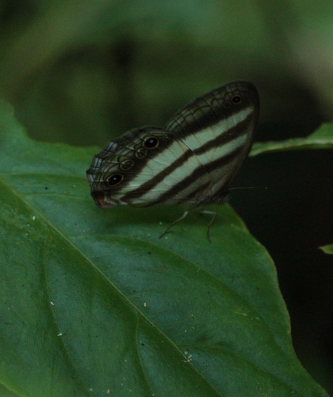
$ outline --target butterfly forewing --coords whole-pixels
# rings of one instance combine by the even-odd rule
[[[254,131],[257,123],[259,108],[259,99],[256,89],[251,83],[243,82],[234,82],[226,85],[196,99],[177,113],[166,126],[166,130],[175,133],[193,153],[199,160],[201,164],[201,169],[194,172],[195,179],[201,171],[209,174],[210,183],[205,189],[201,190],[198,200],[207,202],[216,200],[215,195],[226,187],[232,179],[248,153],[252,143]]]
[[[143,206],[158,204],[168,204],[187,203],[192,206],[219,200],[219,194],[223,194],[249,151],[258,117],[259,103],[257,91],[252,84],[244,82],[235,82],[214,90],[196,99],[179,111],[169,122],[164,129],[153,127],[145,127],[129,131],[108,144],[104,150],[95,156],[87,174],[91,187],[92,194],[99,206],[108,207],[124,204]]]

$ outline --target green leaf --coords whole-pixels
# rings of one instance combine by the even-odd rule
[[[0,311],[1,383],[9,395],[41,397],[112,396],[274,396],[328,396],[301,367],[292,347],[288,314],[279,290],[274,266],[267,252],[250,234],[242,222],[228,205],[218,208],[219,218],[212,230],[212,244],[205,237],[208,219],[195,213],[162,239],[157,238],[168,223],[174,220],[181,210],[177,208],[134,209],[121,207],[111,210],[98,209],[91,200],[85,174],[96,149],[76,148],[60,144],[46,144],[31,141],[16,123],[10,109],[2,103],[0,110],[0,198],[1,202],[0,257],[1,272]]]
[[[16,397],[19,395],[14,392],[12,392],[5,387],[1,385],[0,386],[0,393],[1,397]]]
[[[251,156],[255,156],[262,153],[279,151],[294,150],[317,149],[333,149],[333,124],[331,123],[324,124],[317,130],[309,136],[305,138],[299,138],[289,139],[284,141],[268,142],[258,142],[254,144],[251,152]]]
[[[324,253],[329,254],[333,254],[333,244],[329,245],[327,245],[319,247]]]

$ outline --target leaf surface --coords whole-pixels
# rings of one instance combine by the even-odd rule
[[[301,366],[292,347],[288,314],[279,290],[274,265],[266,250],[254,239],[230,206],[218,207],[219,217],[212,231],[212,244],[206,240],[207,219],[203,215],[193,214],[162,239],[158,238],[164,228],[180,214],[180,208],[153,208],[149,209],[119,208],[104,210],[96,207],[90,197],[85,171],[98,148],[76,148],[60,144],[45,144],[30,140],[16,122],[9,106],[0,104],[0,198],[1,202],[0,259],[2,287],[0,291],[0,343],[1,353],[0,376],[2,386],[8,395],[41,397],[106,396],[256,396],[328,396]]]

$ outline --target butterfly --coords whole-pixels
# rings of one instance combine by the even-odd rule
[[[87,171],[87,177],[91,187],[91,194],[98,206],[108,208],[123,205],[146,207],[159,204],[171,205],[176,204],[186,204],[189,209],[166,230],[163,235],[176,223],[183,219],[191,209],[198,208],[209,203],[222,203],[227,195],[229,186],[246,157],[251,147],[259,113],[259,97],[255,86],[248,82],[237,81],[229,83],[195,99],[175,114],[163,128],[147,126],[130,130],[108,143],[104,150],[94,156],[90,167]]]

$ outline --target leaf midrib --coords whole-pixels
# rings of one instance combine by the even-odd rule
[[[178,353],[179,355],[183,357],[183,353],[173,341],[162,331],[155,325],[151,321],[143,312],[126,297],[117,286],[112,283],[94,264],[70,239],[66,238],[66,235],[45,217],[43,213],[36,209],[29,201],[24,199],[24,195],[20,196],[19,192],[2,179],[0,181],[19,201],[23,202],[26,207],[39,216],[57,236],[58,235],[83,258],[85,262],[92,266],[92,267],[108,285],[112,287],[117,294],[126,302],[128,306],[132,308],[137,315],[140,314],[145,321],[158,333],[161,334]],[[199,371],[193,364],[189,363],[192,369],[208,386],[218,397],[222,396],[215,388]],[[64,343],[61,338],[59,338],[70,364],[76,372],[77,372]]]

